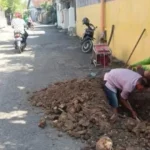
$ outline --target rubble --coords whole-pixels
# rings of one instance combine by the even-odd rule
[[[131,118],[127,117],[120,117],[117,122],[112,124],[110,121],[111,111],[110,107],[107,102],[105,95],[102,88],[102,81],[99,77],[94,79],[76,79],[64,82],[59,82],[52,85],[47,88],[34,92],[34,93],[30,100],[33,105],[42,108],[45,112],[46,117],[49,121],[51,125],[61,130],[62,131],[67,132],[70,136],[84,140],[91,146],[84,149],[91,150],[95,150],[96,143],[102,136],[107,137],[108,143],[113,143],[114,150],[129,150],[135,148],[134,150],[138,149],[146,150],[150,149],[150,143],[149,145],[150,137],[150,122],[147,120],[139,122]],[[144,112],[141,113],[145,116]]]
[[[46,119],[45,118],[41,118],[39,123],[38,126],[43,129],[46,127]]]
[[[102,136],[96,144],[96,150],[112,150],[113,148],[113,142],[109,137],[105,136],[103,136],[103,138]]]

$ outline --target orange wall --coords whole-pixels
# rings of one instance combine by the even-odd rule
[[[112,50],[114,56],[115,56],[119,59],[125,61],[127,60],[133,48],[141,33],[144,28],[146,28],[146,31],[143,37],[133,55],[130,61],[131,64],[135,62],[139,61],[148,57],[150,57],[150,0],[139,1],[137,0],[111,0],[113,1],[106,2],[105,5],[105,14],[106,12],[105,20],[107,35],[108,39],[110,34],[112,25],[115,25],[115,29],[113,38],[110,46]],[[84,31],[84,27],[85,28],[82,24],[82,18],[86,16],[87,17],[89,18],[94,25],[98,26],[97,32],[95,34],[96,39],[97,37],[97,42],[99,41],[100,29],[100,3],[98,4],[92,5],[84,7],[78,8],[77,9],[77,33],[80,37]]]

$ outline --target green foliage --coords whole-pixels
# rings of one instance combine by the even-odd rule
[[[52,5],[51,5],[47,2],[43,2],[45,3],[41,4],[41,8],[45,10],[45,11],[49,11],[51,9]]]
[[[46,12],[51,19],[50,20],[51,23],[56,23],[57,21],[56,7],[56,5],[54,2],[53,5],[51,5],[47,2],[43,2],[45,3],[41,4],[41,8]]]
[[[31,15],[30,14],[30,12],[31,11],[27,10],[26,11],[25,10],[23,14],[27,16]]]
[[[21,0],[0,0],[0,7],[4,10],[5,10],[9,8],[10,8],[12,12],[19,11],[19,12],[23,12],[24,10],[25,8],[26,10],[27,5],[26,1],[22,2]]]

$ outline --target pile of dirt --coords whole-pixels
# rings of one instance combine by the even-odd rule
[[[50,122],[50,124],[66,132],[71,136],[82,139],[83,140],[90,144],[90,148],[87,148],[87,150],[91,149],[95,150],[96,142],[101,136],[105,135],[111,138],[113,142],[113,148],[116,150],[127,150],[131,149],[136,150],[146,150],[150,149],[150,122],[146,121],[138,123],[133,119],[125,117],[126,118],[120,118],[116,123],[112,124],[109,119],[111,115],[111,110],[106,100],[106,98],[102,89],[102,79],[81,79],[79,80],[75,79],[69,81],[56,83],[40,91],[35,92],[33,96],[31,97],[31,101],[32,105],[43,108],[45,112],[46,117]]]

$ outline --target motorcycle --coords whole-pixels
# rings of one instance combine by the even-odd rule
[[[92,51],[93,45],[94,36],[94,32],[97,27],[96,27],[92,24],[84,24],[88,27],[85,29],[85,33],[83,35],[81,42],[81,49],[83,53],[88,53]]]
[[[18,53],[22,53],[24,50],[26,46],[26,43],[24,41],[24,35],[19,32],[15,32],[14,35],[15,41],[14,45],[15,43],[15,49],[16,49]]]

